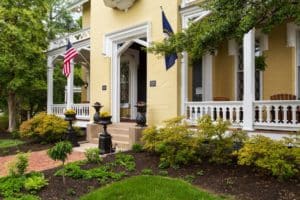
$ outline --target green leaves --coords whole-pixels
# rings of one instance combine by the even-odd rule
[[[300,23],[300,1],[292,0],[243,0],[205,0],[199,6],[204,10],[210,10],[212,13],[201,20],[196,22],[192,22],[188,28],[182,32],[177,33],[168,39],[161,42],[153,43],[152,47],[149,48],[149,51],[161,55],[177,52],[187,51],[192,58],[199,58],[204,54],[214,52],[224,40],[233,39],[241,40],[244,34],[254,27],[261,28],[263,32],[267,33],[273,29],[276,26],[288,20],[294,20],[298,23]]]

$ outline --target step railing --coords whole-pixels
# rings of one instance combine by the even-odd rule
[[[89,120],[90,118],[89,104],[73,104],[72,107],[76,112],[77,113],[76,118],[79,120]],[[52,114],[53,114],[60,117],[64,117],[64,112],[67,108],[67,105],[65,104],[55,104],[51,106],[51,110]]]
[[[261,129],[296,130],[300,130],[300,100],[273,100],[269,101],[254,101],[254,111],[255,109],[254,117],[255,115],[254,124],[255,128]]]
[[[198,119],[204,116],[205,115],[209,115],[214,122],[221,118],[221,119],[229,121],[232,125],[233,126],[238,126],[238,127],[242,126],[244,117],[243,114],[243,108],[242,101],[211,101],[209,102],[189,102],[185,103],[185,110],[188,123],[189,122],[192,124],[196,124]]]

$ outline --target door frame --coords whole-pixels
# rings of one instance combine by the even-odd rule
[[[138,85],[137,78],[137,72],[139,64],[139,51],[137,50],[132,49],[128,49],[122,53],[120,53],[120,68],[121,66],[121,62],[126,61],[130,62],[129,63],[129,99],[128,106],[130,110],[130,118],[131,120],[135,119],[137,114],[137,110],[134,106],[137,102],[137,83]],[[122,107],[120,102],[120,109]]]
[[[143,46],[148,47],[151,41],[151,23],[146,22],[141,24],[109,33],[104,36],[104,41],[103,54],[111,58],[111,106],[112,122],[116,123],[120,122],[120,66],[119,68],[120,62],[120,52],[126,51],[131,44],[135,42]],[[121,47],[120,44],[124,44]]]

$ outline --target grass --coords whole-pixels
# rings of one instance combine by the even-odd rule
[[[202,191],[186,182],[182,181],[183,180],[169,178],[158,176],[135,176],[119,182],[112,183],[112,184],[94,191],[82,197],[81,196],[81,200],[108,200],[106,199],[115,200],[156,200],[160,199],[167,200],[224,200],[224,197],[219,197],[213,194]]]
[[[0,139],[0,149],[3,148],[13,147],[24,143],[23,141],[15,139]]]

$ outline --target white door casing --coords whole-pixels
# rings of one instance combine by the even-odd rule
[[[120,55],[120,66],[121,68],[121,63],[126,62],[130,63],[129,64],[129,102],[125,105],[120,104],[121,107],[128,108],[130,109],[130,119],[135,119],[136,117],[137,111],[134,105],[137,103],[137,71],[139,64],[139,51],[132,49],[127,49],[124,53]]]
[[[121,56],[134,42],[146,47],[147,47],[150,42],[151,24],[147,22],[138,25],[116,31],[116,32],[109,33],[104,36],[104,41],[103,54],[111,58],[112,64],[111,69],[111,104],[112,122],[116,123],[120,122],[120,66]],[[142,38],[146,38],[146,41],[142,39]],[[125,43],[121,46],[119,45]]]

